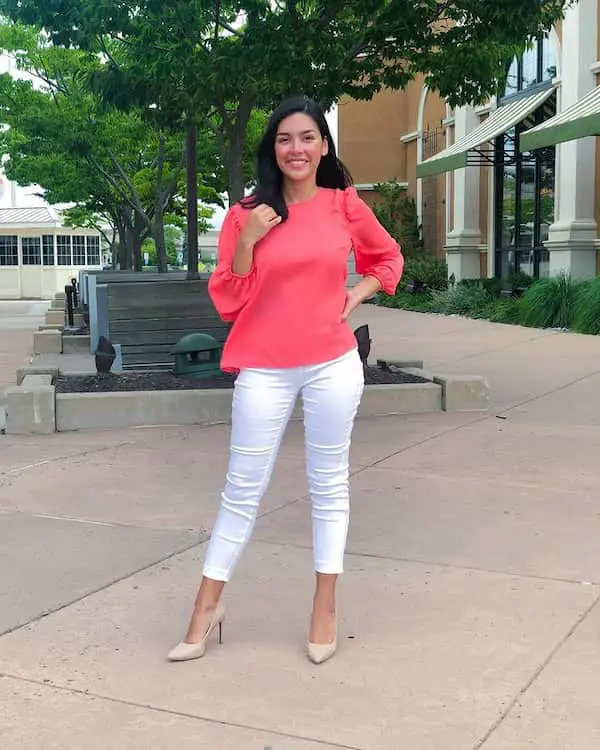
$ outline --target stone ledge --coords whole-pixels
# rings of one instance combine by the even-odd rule
[[[35,331],[33,335],[33,348],[34,354],[60,354],[63,352],[62,337],[62,332],[57,329],[47,329],[49,330]]]
[[[56,324],[60,325],[64,325],[65,321],[65,316],[64,311],[49,309],[45,314],[45,324],[52,325]]]
[[[48,325],[60,325],[64,326],[66,323],[66,314],[64,310],[50,309],[45,313],[45,323]],[[83,313],[74,313],[74,326],[79,326],[83,325]]]
[[[55,409],[55,389],[52,385],[52,376],[47,374],[25,375],[21,385],[8,388],[5,392],[6,404],[6,434],[48,434],[56,432]]]
[[[56,428],[58,432],[84,429],[99,429],[147,426],[229,423],[231,413],[232,390],[228,389],[209,390],[111,392],[107,393],[56,393]],[[376,385],[366,386],[358,414],[359,418],[442,411],[442,386],[434,383],[411,383],[399,385]],[[292,419],[301,419],[301,407],[297,403]]]
[[[75,335],[63,334],[62,341],[62,354],[69,354],[90,353],[90,335],[80,334],[82,335]]]
[[[16,381],[17,385],[21,385],[25,377],[33,375],[49,375],[52,379],[58,377],[59,373],[59,366],[41,365],[28,365],[20,368],[16,371]]]
[[[431,372],[418,368],[402,368],[405,372],[425,378],[433,383],[440,385],[442,389],[442,410],[449,412],[482,411],[487,411],[490,406],[489,386],[485,378],[480,376],[466,375],[445,375]]]

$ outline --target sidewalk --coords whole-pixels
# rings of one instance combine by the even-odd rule
[[[5,388],[15,384],[15,373],[18,367],[23,366],[32,357],[33,341],[33,331],[39,324],[43,323],[45,310],[49,307],[50,302],[36,302],[20,301],[8,302],[0,300],[0,404]]]
[[[488,376],[493,404],[490,414],[433,414],[357,422],[352,455],[353,506],[346,570],[340,589],[340,651],[330,663],[314,668],[302,654],[312,594],[310,512],[307,502],[300,425],[290,427],[251,543],[226,594],[228,611],[223,647],[211,642],[205,658],[188,664],[166,664],[164,655],[182,635],[201,570],[205,540],[216,511],[227,458],[228,429],[179,427],[55,435],[31,438],[0,436],[0,622],[0,747],[7,750],[312,750],[338,748],[369,750],[596,750],[600,745],[600,515],[598,503],[598,451],[600,447],[600,339],[363,306],[354,321],[370,323],[374,356],[423,359],[427,369]],[[5,369],[29,343],[0,329],[0,383],[15,376]]]

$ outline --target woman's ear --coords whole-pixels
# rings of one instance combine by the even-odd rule
[[[322,152],[322,157],[326,156],[329,152],[329,145],[328,140],[326,136],[323,137]]]

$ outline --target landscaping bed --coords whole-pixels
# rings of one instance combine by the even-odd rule
[[[440,289],[432,287],[411,291],[404,282],[399,287],[395,295],[378,294],[378,303],[382,306],[421,312],[470,317],[500,323],[520,325],[534,328],[567,330],[583,334],[600,335],[600,277],[583,281],[573,279],[566,275],[537,280],[529,279],[526,286],[520,288],[502,289],[499,279],[462,280],[454,288]]]
[[[214,389],[231,389],[235,381],[235,375],[223,373],[205,379],[197,380],[177,376],[169,372],[158,371],[152,372],[137,373],[78,375],[59,375],[55,381],[56,393],[94,393],[148,391],[199,390]],[[429,382],[425,379],[402,371],[393,372],[374,367],[367,367],[365,381],[367,385],[394,385]]]

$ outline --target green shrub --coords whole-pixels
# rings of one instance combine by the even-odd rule
[[[580,288],[575,301],[573,317],[573,327],[576,331],[586,334],[600,335],[600,277],[596,277],[595,279],[581,283]]]
[[[415,311],[420,312],[426,312],[430,311],[431,305],[431,295],[427,293],[410,293],[399,288],[394,296],[381,293],[378,296],[378,304],[382,306]]]
[[[486,290],[490,296],[495,298],[499,298],[504,287],[502,279],[496,277],[487,278],[481,279],[481,284],[482,288]]]
[[[490,305],[491,299],[490,295],[484,289],[480,287],[464,285],[459,284],[454,290],[438,291],[432,293],[432,311],[448,315],[457,315],[474,317],[479,316]]]
[[[406,258],[401,286],[405,287],[411,282],[419,282],[426,285],[429,289],[444,290],[448,288],[448,271],[446,262],[438,259],[432,256],[424,256],[420,258]]]
[[[509,275],[506,287],[504,288],[509,288],[513,293],[518,289],[524,289],[526,290],[532,286],[535,281],[533,277],[523,272],[519,271],[520,272],[513,272]]]
[[[492,322],[510,324],[518,324],[520,320],[520,300],[515,298],[510,298],[506,299],[495,299],[485,311],[484,317]]]
[[[571,328],[573,321],[574,306],[581,283],[575,282],[568,275],[564,274],[555,278],[543,279],[536,282],[530,287],[520,300],[520,322],[526,326],[542,328]]]
[[[418,219],[418,214],[415,200],[407,192],[407,188],[394,181],[379,183],[374,186],[375,193],[379,195],[382,200],[373,205],[373,211],[380,222],[393,238],[399,242],[405,257],[419,256],[423,254],[423,244]]]

